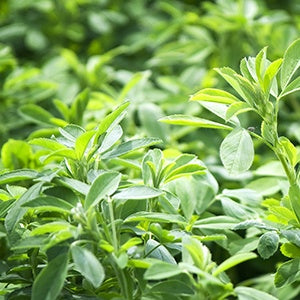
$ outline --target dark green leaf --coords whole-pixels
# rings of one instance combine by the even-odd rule
[[[57,298],[62,290],[67,273],[68,261],[68,253],[64,253],[59,255],[55,258],[50,261],[47,265],[38,275],[35,280],[33,284],[32,293],[32,300],[42,300],[40,299],[49,300],[53,300]]]
[[[84,249],[78,246],[72,246],[71,249],[73,259],[77,270],[96,288],[98,288],[102,283],[105,277],[104,269],[101,264],[100,262],[93,253],[86,249]]]

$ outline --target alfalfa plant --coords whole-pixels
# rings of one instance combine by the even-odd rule
[[[279,266],[275,275],[275,286],[280,287],[300,280],[300,168],[299,163],[300,159],[297,147],[285,136],[280,136],[278,131],[280,106],[287,96],[300,90],[300,76],[296,77],[300,64],[300,38],[289,46],[283,57],[273,61],[267,60],[267,47],[263,48],[256,57],[250,57],[242,59],[240,65],[241,75],[228,67],[219,68],[215,69],[233,89],[234,93],[220,89],[210,88],[203,89],[191,96],[190,100],[199,102],[217,116],[224,120],[226,124],[219,123],[204,119],[183,115],[174,115],[163,118],[162,122],[179,125],[186,125],[227,130],[230,132],[222,142],[220,148],[220,157],[223,164],[230,174],[238,174],[248,170],[252,165],[255,153],[252,138],[256,138],[265,144],[274,153],[281,164],[288,182],[288,191],[279,200],[273,199],[266,200],[263,204],[268,210],[266,220],[254,219],[245,221],[234,227],[234,229],[247,229],[253,227],[261,229],[264,233],[260,236],[257,249],[262,258],[268,258],[276,252],[281,241],[280,252],[290,259]],[[254,132],[249,128],[243,128],[238,116],[250,111],[257,114],[261,122],[260,133]]]

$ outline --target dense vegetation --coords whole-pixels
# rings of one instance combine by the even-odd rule
[[[69,299],[216,300],[227,299],[250,300],[295,300],[300,298],[300,189],[299,177],[300,107],[299,103],[300,75],[299,5],[297,1],[221,0],[217,1],[75,0],[8,0],[0,2],[0,243],[0,299],[41,300]]]

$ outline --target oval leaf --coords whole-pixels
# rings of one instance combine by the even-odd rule
[[[220,148],[220,156],[223,164],[228,171],[231,175],[235,175],[247,171],[251,167],[254,157],[254,149],[252,140],[247,130],[240,128],[236,128],[228,135],[226,137],[223,141]]]
[[[99,175],[94,181],[87,195],[84,206],[86,210],[87,209],[92,206],[94,206],[98,204],[100,200],[104,198],[108,195],[110,195],[115,192],[119,185],[121,178],[121,174],[117,172],[112,171],[110,172],[106,172]]]
[[[277,251],[279,243],[279,238],[278,234],[274,231],[270,231],[272,232],[267,232],[265,233],[260,237],[257,250],[258,250],[258,252],[263,259],[266,259],[270,257]]]
[[[98,288],[102,283],[105,277],[104,269],[102,265],[92,252],[86,249],[84,249],[78,246],[72,246],[71,249],[72,256],[77,270],[96,288]]]

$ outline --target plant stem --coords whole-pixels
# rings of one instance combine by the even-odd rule
[[[114,213],[113,207],[112,200],[109,196],[108,199],[108,204],[110,217],[112,233],[112,238],[114,250],[117,255],[118,252],[118,244],[117,233],[115,224]]]

